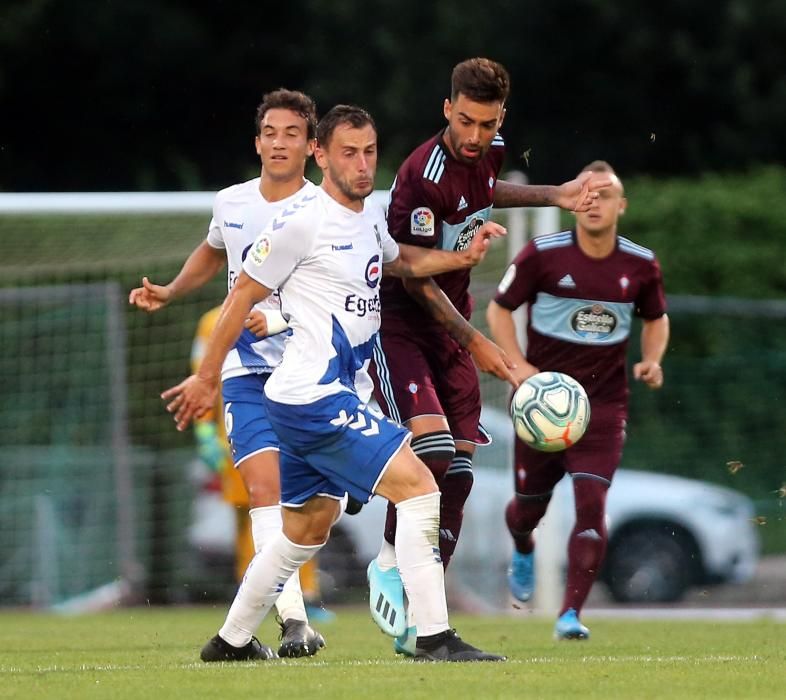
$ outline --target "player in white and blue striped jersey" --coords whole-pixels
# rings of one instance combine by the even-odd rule
[[[261,604],[252,612],[233,605],[221,634],[232,636],[238,645],[246,642],[272,606],[282,582],[324,545],[339,511],[338,501],[345,491],[362,501],[377,493],[396,504],[400,521],[395,546],[400,568],[417,621],[416,657],[428,660],[462,661],[503,660],[466,644],[450,629],[438,543],[439,493],[432,475],[409,447],[410,431],[369,408],[357,393],[356,379],[369,360],[380,323],[379,286],[382,270],[401,276],[429,275],[471,266],[482,260],[489,238],[505,231],[492,221],[482,226],[467,249],[456,253],[395,244],[379,211],[364,204],[372,189],[376,162],[376,129],[370,116],[358,107],[338,106],[320,121],[316,156],[323,173],[323,186],[284,209],[257,239],[244,262],[244,272],[229,295],[199,372],[163,394],[180,430],[212,405],[221,363],[235,341],[250,306],[279,289],[283,312],[292,329],[282,361],[265,388],[269,416],[281,442],[281,484],[284,531],[255,558],[240,589],[253,589]]]
[[[305,165],[315,146],[316,108],[311,98],[299,92],[281,89],[266,95],[258,108],[256,118],[256,150],[262,165],[259,177],[221,190],[216,196],[207,237],[192,253],[175,279],[165,286],[155,285],[144,277],[142,287],[131,291],[130,302],[147,311],[155,311],[205,284],[227,264],[227,286],[230,291],[241,273],[243,261],[257,236],[277,213],[316,188],[304,177]],[[281,529],[278,440],[267,417],[262,400],[264,386],[274,368],[280,363],[288,330],[281,316],[278,295],[273,294],[249,313],[242,333],[224,361],[221,374],[225,422],[235,465],[241,475],[249,496],[249,511],[255,551],[259,551]],[[297,656],[314,654],[325,644],[322,636],[309,627],[298,576],[293,575],[276,603],[283,627],[279,656]],[[237,660],[269,657],[268,649],[254,640],[237,653],[217,639],[211,648],[203,651],[203,660]]]

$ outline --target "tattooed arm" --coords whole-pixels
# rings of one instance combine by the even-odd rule
[[[478,368],[516,386],[518,386],[510,370],[514,366],[505,352],[470,324],[458,311],[443,291],[430,276],[425,278],[409,278],[402,280],[407,291],[430,316],[443,326],[451,337],[471,354]]]

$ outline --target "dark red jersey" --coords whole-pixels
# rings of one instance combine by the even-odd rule
[[[477,164],[467,165],[453,158],[443,140],[443,131],[414,150],[400,167],[393,185],[388,213],[388,228],[393,238],[401,243],[452,251],[465,249],[481,225],[490,219],[496,182],[504,158],[504,142],[499,134],[494,139],[488,152]],[[421,327],[425,324],[437,324],[436,320],[424,318],[423,309],[405,290],[400,280],[387,277],[383,279],[381,295],[383,327],[386,315],[395,315],[417,323]],[[472,309],[472,300],[469,292],[470,270],[461,270],[434,276],[435,280],[461,314],[469,319]]]
[[[620,236],[613,254],[601,259],[591,258],[581,251],[573,230],[539,237],[529,242],[513,261],[499,285],[495,300],[502,307],[512,311],[525,303],[529,304],[526,355],[529,362],[541,370],[561,371],[574,377],[585,387],[591,400],[614,401],[627,399],[626,350],[634,315],[650,320],[659,318],[667,311],[660,268],[654,252]]]

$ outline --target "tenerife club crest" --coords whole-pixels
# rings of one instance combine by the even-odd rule
[[[366,283],[369,288],[374,289],[378,286],[382,272],[382,268],[379,255],[373,255],[366,265],[365,276]]]

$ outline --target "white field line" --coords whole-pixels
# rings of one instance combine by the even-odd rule
[[[781,622],[786,622],[786,608],[705,608],[701,607],[669,608],[629,608],[588,608],[583,611],[582,618],[624,619],[642,620],[646,619],[657,620],[673,620],[746,621],[765,619]]]
[[[182,670],[205,671],[217,668],[258,668],[262,666],[278,667],[289,666],[297,667],[300,671],[312,668],[329,667],[390,667],[414,664],[414,662],[402,659],[380,660],[311,661],[307,664],[279,660],[269,663],[248,662],[234,663],[193,663],[157,666],[153,665],[115,665],[111,664],[93,665],[84,664],[73,666],[56,665],[31,668],[24,668],[12,666],[0,666],[0,673],[23,675],[33,673],[117,672],[161,670]],[[683,655],[664,656],[642,655],[604,655],[579,657],[578,659],[561,656],[540,656],[521,659],[509,659],[505,664],[501,664],[500,668],[510,665],[570,665],[578,662],[586,665],[601,664],[626,664],[631,663],[644,664],[685,664],[695,666],[724,663],[767,663],[765,658],[755,655],[704,655],[695,657]]]

